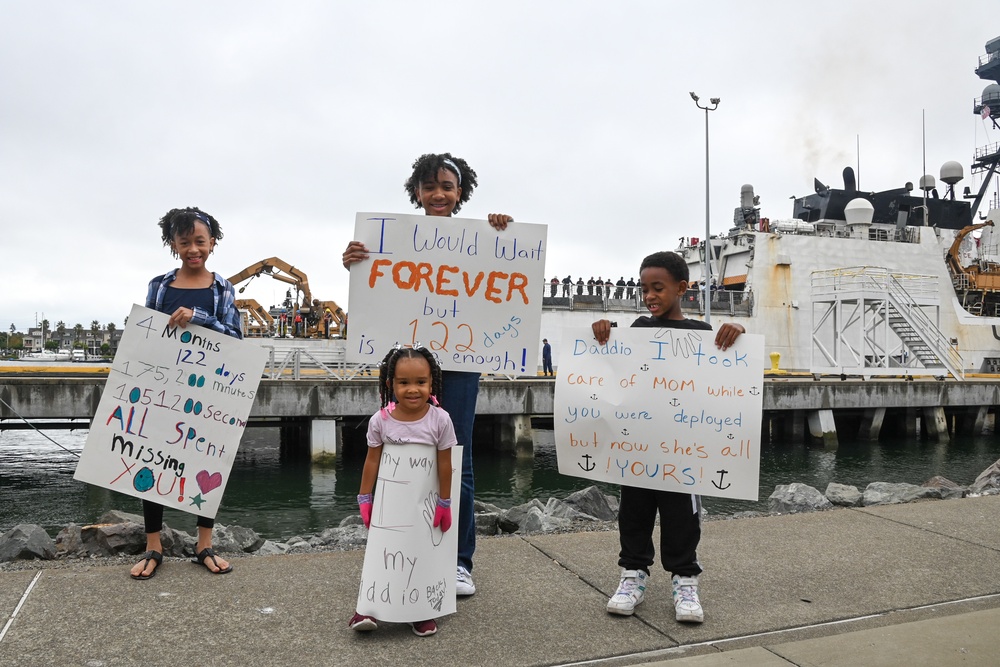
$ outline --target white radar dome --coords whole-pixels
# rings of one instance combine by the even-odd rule
[[[953,185],[961,181],[964,177],[962,164],[956,161],[947,161],[941,166],[940,173],[940,180],[946,184]]]
[[[844,209],[845,219],[849,226],[858,225],[870,225],[873,219],[874,207],[869,201],[863,198],[855,198],[846,204]]]
[[[928,174],[921,177],[919,183],[920,189],[928,192],[936,187],[936,182],[933,176]]]

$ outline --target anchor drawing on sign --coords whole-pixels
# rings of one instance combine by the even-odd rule
[[[671,400],[669,404],[672,406],[677,407],[680,403],[679,401],[676,397]]]
[[[759,389],[755,386],[754,387],[753,385],[749,391],[750,394],[754,396],[758,395],[760,393]]]
[[[596,394],[592,394],[590,397],[591,400],[598,400],[598,396]]]
[[[649,369],[649,368],[648,364],[643,364],[640,368],[640,370],[644,371],[648,371]]]
[[[727,435],[728,440],[729,439],[732,440],[734,439],[734,435],[731,433]]]
[[[713,480],[712,483],[717,489],[722,490],[728,489],[731,485],[731,483],[726,483],[725,486],[722,485],[724,478],[728,471],[723,469],[716,472],[719,474],[719,481],[717,482]]]
[[[596,464],[590,462],[591,456],[592,455],[586,454],[581,457],[585,460],[585,465],[578,462],[578,466],[585,471],[589,472],[595,469]]]
[[[623,428],[621,432],[623,434],[621,435],[628,436],[629,434],[627,428]]]

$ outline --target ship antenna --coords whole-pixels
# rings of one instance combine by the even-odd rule
[[[922,174],[927,174],[926,163],[926,134],[925,113],[925,109],[922,109],[922,158],[923,162],[922,169]],[[929,223],[929,216],[927,206],[927,188],[923,188],[923,223],[926,227]]]

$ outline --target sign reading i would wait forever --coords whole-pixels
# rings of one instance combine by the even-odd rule
[[[350,339],[347,346],[348,362],[377,364],[396,343],[409,346],[421,343],[434,353],[443,369],[450,370],[506,374],[536,374],[546,250],[546,225],[511,223],[501,232],[482,220],[399,214],[357,213],[354,239],[363,242],[369,250],[369,259],[351,266],[350,292]]]
[[[743,334],[726,352],[715,347],[713,331],[669,328],[615,328],[607,344],[598,346],[590,329],[568,329],[563,333],[564,349],[555,385],[554,426],[559,473],[622,485],[711,496],[757,500],[763,384],[763,336]]]
[[[169,315],[134,304],[129,317],[74,476],[78,480],[209,518],[215,518],[253,402],[268,353],[263,348],[195,324],[182,328],[168,326]]]

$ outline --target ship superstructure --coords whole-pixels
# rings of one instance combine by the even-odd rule
[[[684,238],[677,250],[688,263],[692,284],[681,305],[688,317],[703,317],[708,293],[713,323],[732,320],[765,337],[766,352],[779,352],[781,369],[827,374],[876,375],[931,375],[961,379],[970,373],[1000,373],[1000,206],[990,190],[1000,163],[1000,142],[977,149],[972,162],[972,176],[981,178],[980,187],[955,191],[965,177],[960,162],[946,162],[940,169],[941,191],[933,175],[883,191],[859,191],[853,169],[844,169],[842,188],[831,187],[816,179],[813,193],[795,199],[790,219],[763,218],[751,185],[743,186],[729,233],[708,239]],[[1000,130],[1000,40],[990,40],[975,72],[991,82],[974,103],[973,111]],[[552,304],[551,315],[542,326],[593,322],[596,304]],[[638,296],[632,303],[603,299],[603,310],[623,310],[622,320],[643,309]],[[706,293],[703,280],[707,245],[713,282]],[[985,216],[979,209],[992,208]]]

